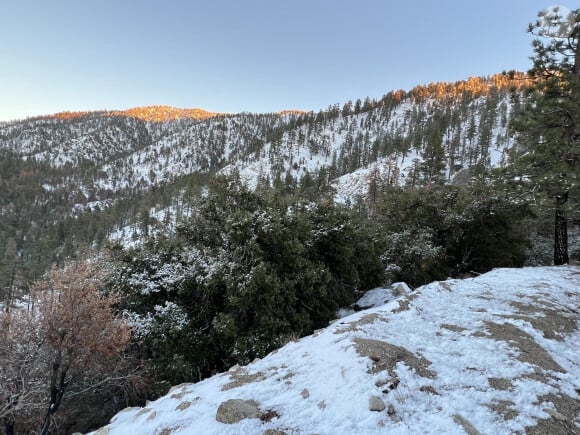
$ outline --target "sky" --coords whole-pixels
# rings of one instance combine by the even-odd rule
[[[186,108],[198,107],[217,112],[274,112],[285,109],[320,110],[334,104],[367,97],[379,98],[389,91],[437,81],[454,81],[513,69],[526,70],[530,67],[532,37],[526,33],[527,24],[534,20],[539,10],[557,4],[571,8],[572,4],[535,0],[296,0],[289,1],[261,0],[50,0],[0,0],[0,122],[63,111],[117,110],[150,105],[167,105]]]

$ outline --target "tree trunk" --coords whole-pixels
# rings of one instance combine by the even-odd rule
[[[49,408],[49,410],[47,412],[43,422],[42,428],[40,434],[41,435],[47,435],[50,428],[52,415]]]
[[[576,40],[576,44],[574,52],[574,62],[573,73],[576,79],[580,79],[580,25],[578,25],[578,21],[576,21],[575,26],[573,31],[570,36]],[[576,16],[576,20],[579,18]]]
[[[10,417],[5,417],[4,420],[4,427],[5,435],[15,435],[15,427],[14,420]]]
[[[66,387],[66,376],[69,368],[61,364],[62,355],[58,352],[53,363],[50,392],[50,399],[41,430],[40,435],[47,435],[49,431],[52,421],[52,417],[58,410],[62,401]]]
[[[554,245],[554,265],[561,265],[569,263],[568,250],[568,244],[567,221],[566,217],[562,208],[568,198],[568,193],[556,196],[555,228]]]

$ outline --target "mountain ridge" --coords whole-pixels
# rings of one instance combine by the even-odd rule
[[[122,110],[100,110],[78,111],[64,111],[50,114],[34,115],[23,119],[19,119],[0,121],[0,125],[7,126],[13,124],[55,119],[62,120],[71,120],[86,117],[94,116],[111,117],[122,116],[141,120],[149,122],[155,122],[160,123],[175,120],[186,119],[203,120],[214,117],[240,114],[249,112],[239,112],[235,113],[225,112],[217,112],[209,111],[199,107],[189,108],[179,107],[167,105],[148,105],[144,106],[138,106]],[[284,109],[272,113],[279,115],[299,115],[307,113],[309,111],[298,109]]]
[[[106,112],[85,112],[0,124],[0,152],[4,161],[2,183],[7,193],[1,200],[0,259],[6,256],[14,243],[20,256],[38,258],[35,246],[42,245],[52,256],[45,261],[53,263],[79,245],[99,245],[121,228],[136,225],[152,210],[167,210],[180,216],[186,191],[199,192],[210,175],[217,173],[234,176],[253,187],[287,184],[289,190],[301,185],[313,198],[330,197],[353,203],[368,196],[369,181],[400,185],[429,182],[423,178],[437,176],[449,182],[461,173],[468,174],[474,168],[489,168],[504,165],[515,142],[508,129],[509,120],[523,109],[526,103],[524,92],[529,80],[521,73],[467,79],[459,82],[419,85],[409,91],[391,91],[379,99],[366,98],[333,105],[319,112],[285,111],[277,113],[255,114],[248,113],[230,114],[152,106],[143,117],[158,116],[165,120],[160,122]],[[87,234],[78,237],[77,222],[93,221]],[[427,164],[445,168],[438,174],[428,174]],[[184,114],[199,114],[201,118],[174,118]]]
[[[407,95],[418,98],[434,97],[438,99],[447,98],[453,98],[467,92],[480,96],[489,93],[492,88],[500,89],[510,87],[518,89],[528,87],[533,83],[533,79],[525,73],[518,71],[511,71],[485,76],[472,76],[465,79],[452,82],[431,82],[427,84],[420,84],[407,91],[400,89],[391,91],[395,100],[402,99]],[[205,119],[222,115],[234,115],[249,112],[212,112],[199,107],[187,108],[163,104],[153,105],[138,106],[122,110],[115,109],[111,110],[65,111],[49,114],[34,115],[25,118],[1,121],[0,125],[51,119],[73,119],[91,115],[118,116],[126,116],[152,122],[162,122],[171,120],[188,118],[197,119]],[[274,112],[251,112],[255,114],[272,113],[280,115],[313,113],[313,110],[291,109],[284,109]],[[352,100],[344,104],[352,104]]]

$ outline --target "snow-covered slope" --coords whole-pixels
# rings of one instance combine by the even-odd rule
[[[72,119],[46,118],[10,123],[0,127],[0,149],[11,150],[23,159],[45,163],[66,173],[66,179],[60,182],[69,184],[73,181],[86,189],[95,189],[98,197],[128,189],[144,190],[149,187],[168,183],[180,176],[222,167],[228,159],[237,157],[248,150],[256,136],[262,138],[291,115],[257,115],[242,114],[214,117],[200,120],[187,118],[170,120],[162,122],[150,122],[127,116],[118,116],[108,113],[94,112]],[[47,185],[50,189],[57,180],[47,180]]]
[[[429,137],[429,131],[436,131],[444,151],[445,176],[449,181],[459,171],[478,164],[488,167],[498,167],[506,164],[508,151],[514,144],[508,130],[508,121],[515,109],[508,93],[504,91],[501,97],[487,95],[472,99],[464,104],[431,98],[424,101],[403,101],[388,111],[377,107],[367,112],[344,114],[340,113],[328,118],[319,116],[304,125],[290,126],[277,140],[265,143],[261,150],[248,158],[233,161],[221,171],[227,175],[237,170],[243,182],[254,188],[262,178],[269,177],[272,181],[276,171],[291,175],[296,182],[300,182],[306,173],[316,176],[322,169],[334,184],[339,201],[367,195],[367,180],[372,172],[377,172],[385,183],[402,184],[413,170],[417,170],[424,159],[425,150],[433,139]]]
[[[159,118],[136,116],[133,112],[95,112],[72,114],[66,117],[51,116],[0,124],[0,151],[10,151],[23,160],[45,164],[54,171],[43,183],[47,194],[64,185],[77,193],[70,194],[74,205],[147,191],[153,187],[169,184],[184,176],[221,170],[225,173],[238,173],[251,187],[267,179],[272,183],[277,176],[299,183],[307,174],[325,184],[345,175],[347,179],[334,183],[340,197],[360,194],[371,171],[383,166],[391,183],[402,183],[411,170],[417,171],[428,147],[437,143],[442,148],[440,157],[449,180],[458,172],[474,165],[497,166],[504,164],[513,142],[508,133],[509,119],[520,109],[522,94],[512,95],[507,84],[499,85],[494,78],[473,79],[480,85],[479,91],[467,91],[468,81],[444,85],[440,94],[434,89],[420,87],[400,95],[390,92],[378,101],[367,99],[362,107],[335,105],[317,113],[251,114],[208,114],[199,118],[179,117],[184,110],[169,108],[148,108],[170,113]],[[348,185],[353,183],[363,187],[351,192]],[[454,92],[458,85],[464,93]]]
[[[360,434],[475,433],[488,434],[521,433],[543,434],[578,433],[580,429],[580,334],[578,327],[580,304],[580,267],[545,267],[520,269],[500,269],[472,279],[435,282],[383,305],[345,317],[313,335],[288,344],[276,352],[245,367],[237,367],[199,383],[176,386],[165,396],[143,408],[126,409],[115,416],[109,425],[99,430],[96,434]]]

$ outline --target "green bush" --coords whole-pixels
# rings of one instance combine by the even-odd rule
[[[280,346],[291,336],[302,336],[327,325],[334,317],[338,307],[354,302],[361,292],[383,282],[383,268],[370,229],[352,210],[330,203],[318,204],[280,196],[268,191],[258,194],[224,180],[218,180],[196,207],[191,219],[179,227],[175,238],[151,244],[147,249],[117,252],[117,266],[110,283],[125,294],[124,310],[135,326],[140,350],[161,384],[184,382],[202,378],[237,363],[244,364]]]
[[[484,272],[496,267],[519,267],[523,265],[529,244],[525,223],[532,215],[529,205],[490,185],[474,184],[468,186],[444,186],[437,188],[391,188],[385,191],[376,205],[375,218],[384,230],[387,247],[382,255],[390,279],[405,281],[412,285],[418,285],[450,276],[458,276],[467,272]]]

